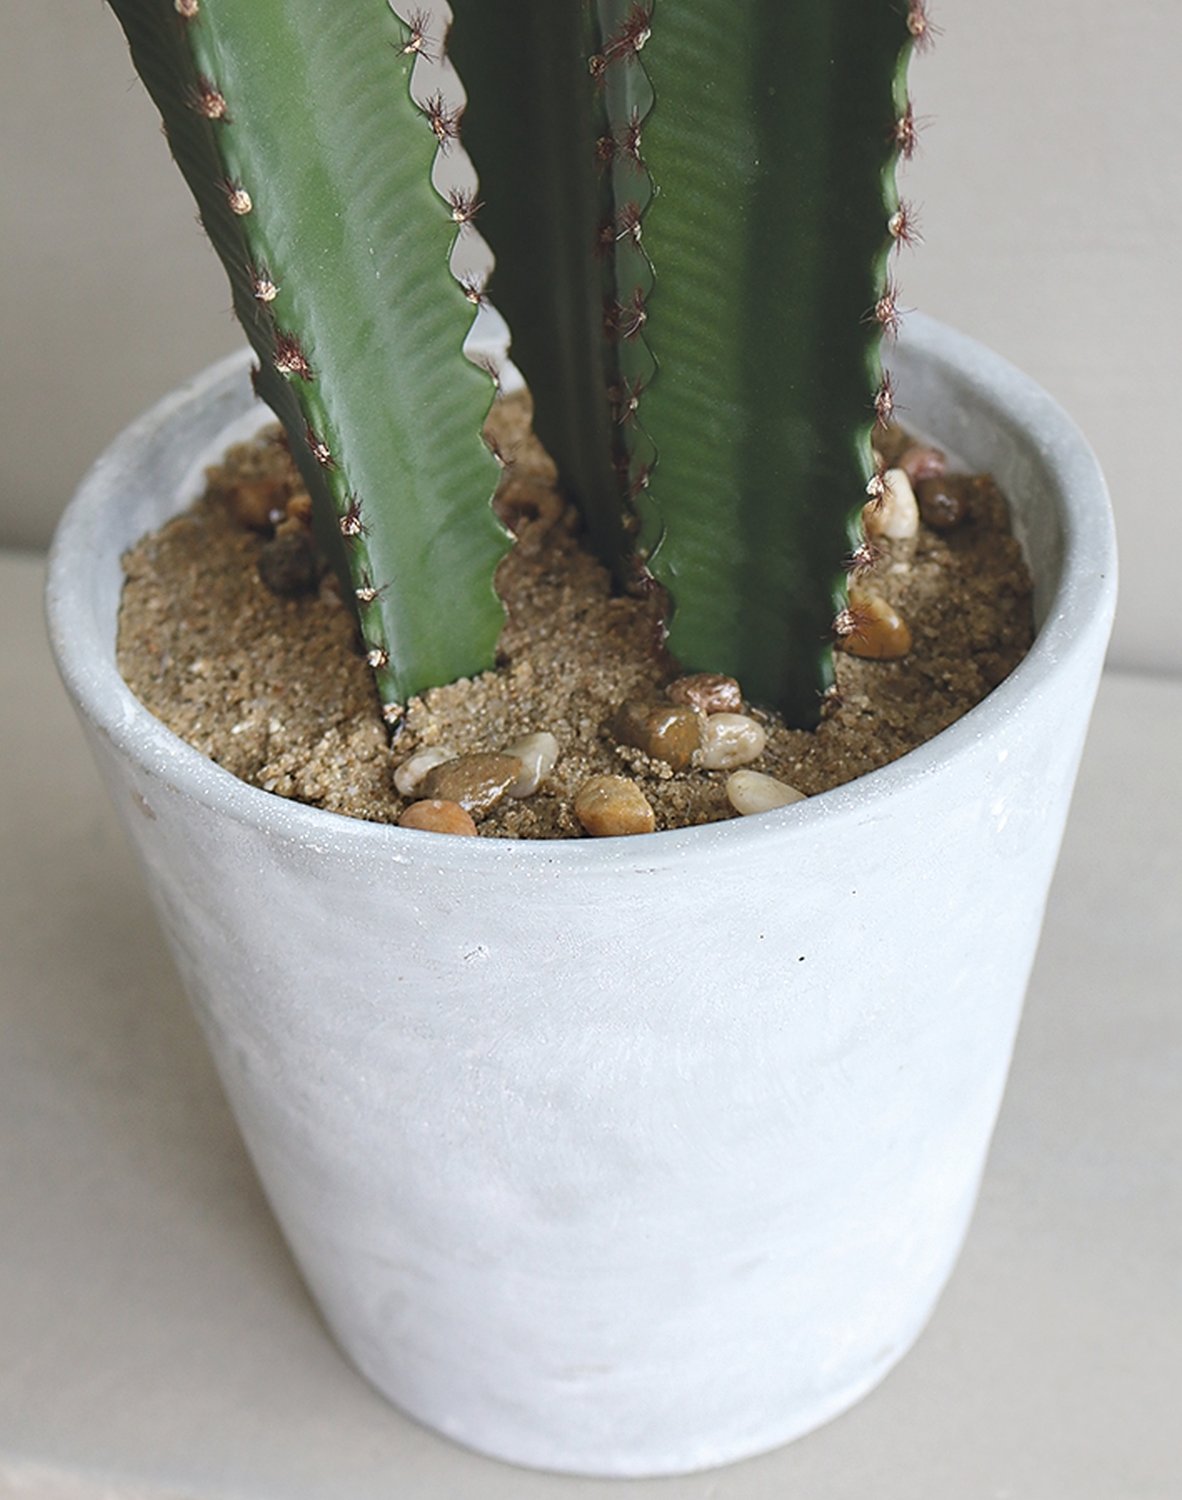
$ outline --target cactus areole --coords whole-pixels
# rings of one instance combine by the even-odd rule
[[[435,10],[356,0],[111,0],[233,288],[235,310],[260,360],[256,387],[282,419],[314,500],[321,539],[349,576],[367,653],[392,724],[409,695],[492,665],[502,617],[492,575],[509,542],[489,507],[497,469],[480,436],[491,383],[461,351],[485,285],[452,275],[450,251],[475,218],[497,257],[489,294],[512,328],[514,356],[536,397],[536,426],[585,518],[588,538],[622,587],[648,577],[668,592],[669,647],[685,668],[726,673],[797,726],[815,723],[832,676],[833,619],[845,602],[845,564],[861,543],[861,506],[879,488],[871,437],[894,403],[878,354],[899,320],[889,253],[914,237],[914,215],[896,196],[895,163],[914,148],[915,124],[904,86],[908,54],[932,32],[921,0],[593,0],[454,0],[450,32]],[[441,195],[431,183],[437,155],[459,154],[460,126],[480,184]],[[448,49],[468,98],[424,83]]]

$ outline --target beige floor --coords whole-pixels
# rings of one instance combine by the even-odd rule
[[[1182,1372],[1182,810],[1177,790],[1182,723],[1182,683],[1114,676],[1105,680],[982,1200],[961,1265],[921,1344],[877,1392],[846,1417],[783,1451],[710,1475],[658,1483],[597,1483],[526,1474],[463,1452],[406,1421],[376,1397],[335,1351],[302,1289],[255,1184],[148,910],[138,875],[104,802],[42,642],[37,558],[0,559],[3,889],[0,984],[0,1500],[177,1500],[432,1500],[554,1500],[665,1495],[687,1500],[1171,1500],[1182,1495],[1178,1411]]]

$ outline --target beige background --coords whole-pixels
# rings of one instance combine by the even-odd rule
[[[900,267],[905,299],[983,339],[1050,387],[1088,433],[1110,476],[1122,542],[1123,594],[1113,651],[1121,666],[1182,671],[1173,543],[1182,501],[1174,476],[1182,373],[1182,87],[1182,5],[1163,0],[937,0],[932,12],[944,31],[933,54],[917,61],[912,77],[917,112],[933,118],[905,189],[920,205],[925,244]],[[155,112],[134,78],[116,22],[97,0],[1,0],[0,121],[5,143],[0,391],[0,541],[39,548],[77,479],[105,441],[156,396],[238,342],[219,268],[194,225],[190,200],[157,131]]]

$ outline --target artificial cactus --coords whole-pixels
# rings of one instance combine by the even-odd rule
[[[457,0],[453,52],[474,101],[464,133],[490,203],[482,228],[499,258],[490,291],[513,328],[518,356],[537,391],[537,424],[579,499],[598,498],[607,456],[591,434],[611,431],[617,507],[634,506],[639,523],[638,558],[669,592],[671,649],[686,667],[733,673],[754,700],[776,705],[794,724],[814,723],[832,674],[832,621],[844,602],[843,560],[859,554],[859,512],[875,482],[870,430],[889,417],[891,394],[877,357],[880,339],[898,319],[885,261],[908,227],[895,192],[894,161],[915,139],[903,82],[909,49],[928,29],[923,7],[889,0],[743,0],[600,0],[593,6],[555,7],[550,0]],[[544,29],[548,82],[521,70]],[[557,133],[550,95],[558,88],[565,102]],[[581,408],[571,411],[571,371],[581,386]],[[577,182],[585,197],[572,211],[568,201]],[[586,346],[570,348],[576,329],[585,333]],[[561,223],[548,205],[562,201]]]
[[[502,613],[491,583],[494,567],[509,544],[489,508],[497,469],[479,434],[493,392],[488,378],[460,353],[475,311],[448,266],[449,246],[466,211],[463,198],[447,204],[430,185],[433,159],[455,136],[455,120],[434,95],[416,105],[409,92],[412,67],[428,42],[417,19],[403,23],[382,0],[340,6],[319,0],[113,0],[139,71],[160,109],[174,155],[197,197],[203,222],[231,278],[236,311],[261,360],[257,386],[282,419],[319,511],[346,557],[365,645],[390,719],[410,694],[492,664]]]
[[[469,95],[463,137],[481,175],[482,228],[499,258],[491,293],[514,333],[514,353],[536,395],[538,427],[618,583],[653,577],[670,597],[670,647],[687,668],[728,672],[797,725],[815,723],[832,671],[833,622],[844,604],[843,563],[863,555],[858,512],[877,485],[870,431],[891,414],[878,346],[898,318],[886,257],[910,223],[895,194],[894,162],[915,140],[904,80],[909,48],[931,32],[922,0],[570,0],[455,0],[450,50]],[[459,285],[446,264],[449,237],[476,212],[475,192],[442,202],[429,182],[434,154],[451,146],[460,122],[439,96],[412,101],[410,68],[447,30],[431,13],[365,0],[112,0],[234,287],[236,309],[261,358],[259,388],[283,418],[306,476],[348,558],[365,641],[391,721],[408,694],[490,664],[500,619],[491,576],[505,545],[488,505],[493,465],[479,442],[488,384],[459,354],[480,284]]]

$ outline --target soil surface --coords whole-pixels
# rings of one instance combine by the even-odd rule
[[[508,461],[495,504],[518,538],[497,577],[508,612],[498,670],[431,691],[410,703],[393,747],[338,584],[309,551],[308,501],[278,429],[267,428],[253,444],[237,445],[208,473],[205,497],[128,553],[118,644],[119,669],[144,705],[183,739],[239,777],[267,791],[360,818],[395,822],[410,804],[394,789],[393,770],[419,748],[443,746],[459,753],[500,751],[524,734],[547,730],[559,741],[559,761],[532,797],[502,800],[478,821],[481,835],[545,838],[583,835],[572,802],[587,778],[610,773],[634,779],[653,808],[658,830],[735,817],[725,791],[728,771],[680,770],[617,742],[609,726],[625,699],[659,702],[678,669],[662,653],[656,599],[613,596],[606,571],[580,546],[577,517],[556,491],[553,465],[530,432],[528,399],[520,394],[499,402],[489,422],[498,450]],[[986,475],[962,481],[967,517],[941,532],[922,525],[913,539],[881,542],[882,555],[861,586],[892,604],[911,630],[912,649],[900,660],[866,660],[839,650],[836,692],[817,731],[794,731],[754,706],[745,709],[767,732],[766,749],[749,765],[811,796],[884,765],[934,736],[976,704],[1017,665],[1032,641],[1031,582],[999,490]],[[897,454],[906,437],[887,433],[883,449]],[[277,595],[262,578],[296,593]]]

